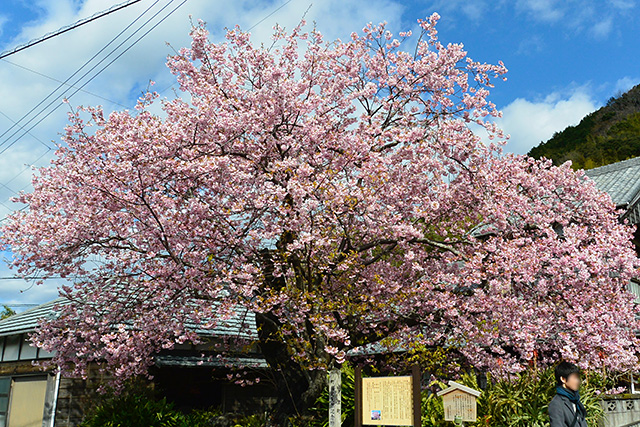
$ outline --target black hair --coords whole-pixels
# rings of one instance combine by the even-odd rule
[[[555,371],[555,377],[557,384],[561,386],[563,383],[561,377],[567,380],[570,375],[574,373],[580,375],[580,371],[579,367],[572,363],[563,361],[556,366]]]

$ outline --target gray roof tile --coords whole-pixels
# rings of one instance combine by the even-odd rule
[[[254,313],[246,309],[238,308],[229,318],[219,322],[213,330],[207,330],[192,322],[187,323],[187,328],[197,333],[202,336],[225,337],[236,338],[246,340],[253,340],[257,339],[257,333],[255,323],[255,317]],[[40,320],[50,318],[55,315],[54,305],[59,304],[66,304],[67,300],[63,298],[59,298],[9,317],[0,321],[0,337],[10,335],[34,331]]]
[[[54,312],[53,307],[57,304],[66,303],[62,297],[57,299],[19,313],[14,315],[0,321],[0,336],[12,335],[25,332],[32,332],[37,325],[39,320],[52,316]]]
[[[593,180],[599,189],[608,193],[616,205],[620,207],[628,206],[638,199],[640,191],[640,157],[630,159],[626,160],[585,171],[586,175]]]

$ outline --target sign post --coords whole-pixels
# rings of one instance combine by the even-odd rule
[[[418,366],[413,366],[411,375],[407,376],[374,377],[362,378],[361,368],[356,366],[355,375],[355,426],[359,427],[371,425],[388,425],[421,427],[420,371]]]
[[[329,371],[329,427],[339,427],[342,425],[341,408],[341,369],[337,368],[334,368]]]

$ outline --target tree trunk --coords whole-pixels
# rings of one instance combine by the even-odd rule
[[[273,372],[277,393],[277,402],[272,415],[268,421],[270,426],[286,427],[290,425],[289,417],[304,415],[313,406],[327,384],[327,376],[326,371],[316,369],[310,370],[304,368],[291,358],[289,345],[281,339],[281,324],[275,316],[269,313],[256,313],[256,324],[258,332],[260,350]]]

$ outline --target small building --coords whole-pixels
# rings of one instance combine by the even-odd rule
[[[180,409],[204,409],[218,406],[226,413],[246,413],[251,410],[262,411],[274,403],[275,389],[266,381],[250,387],[242,387],[227,379],[227,375],[240,366],[260,374],[269,367],[254,344],[226,352],[224,358],[220,358],[222,346],[229,351],[230,338],[238,338],[249,344],[257,340],[254,313],[239,310],[230,318],[220,324],[212,331],[196,330],[204,343],[196,345],[186,343],[160,353],[155,358],[155,365],[152,369],[154,388]],[[90,368],[86,379],[68,378],[52,371],[44,371],[33,363],[50,359],[53,354],[33,346],[29,340],[29,334],[33,332],[41,319],[47,319],[55,313],[54,306],[65,301],[61,298],[33,308],[0,321],[0,427],[71,427],[77,425],[94,403],[98,385],[106,379],[97,367]]]
[[[640,225],[640,156],[630,159],[588,170],[584,173],[596,183],[597,188],[609,194],[616,207],[621,210],[620,218],[636,226]],[[630,376],[630,393],[610,396],[606,394],[601,401],[604,415],[601,425],[605,427],[623,427],[640,425],[640,394],[637,393],[634,376]],[[640,305],[640,281],[633,278],[629,285],[629,291],[636,296],[636,303]],[[635,230],[634,241],[636,252],[640,257],[640,227]]]
[[[608,193],[616,207],[621,210],[621,220],[626,220],[631,224],[636,225],[640,225],[640,156],[630,159],[599,167],[584,171],[587,177],[594,181],[595,185],[600,190]],[[636,280],[632,280],[629,285],[629,289],[636,297],[636,302],[640,304],[640,281]],[[634,233],[634,242],[638,256],[640,256],[640,226]]]

